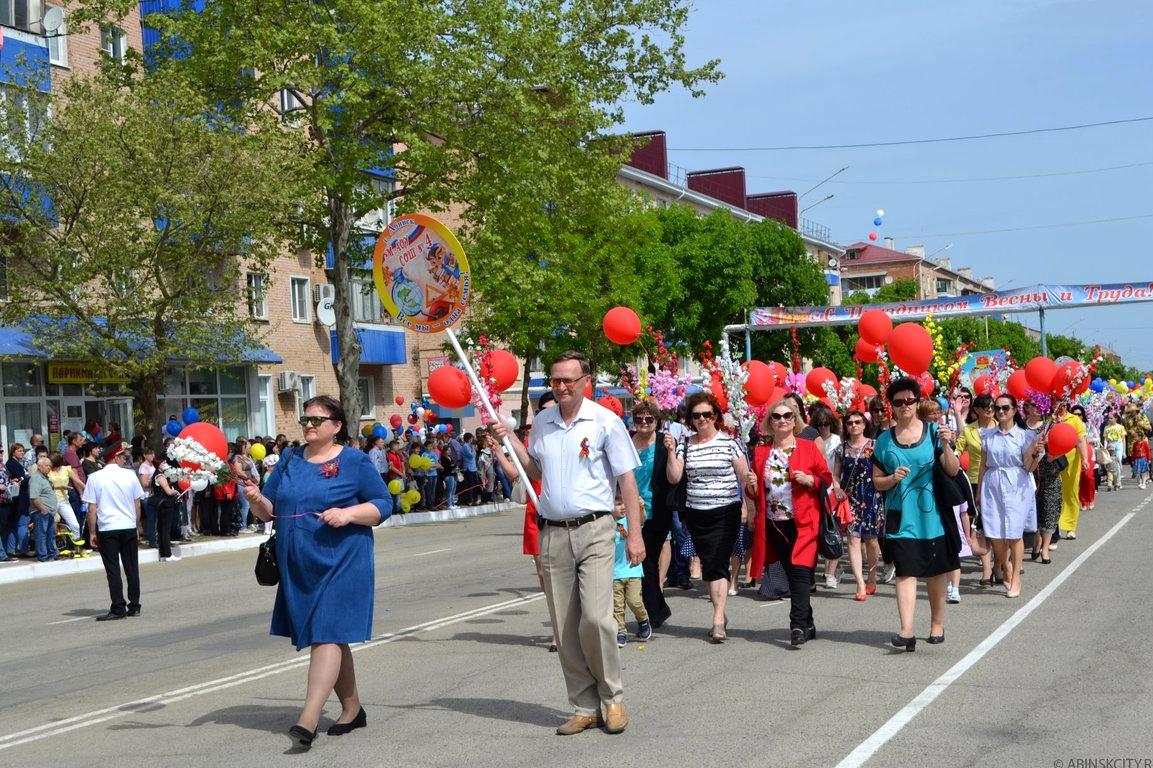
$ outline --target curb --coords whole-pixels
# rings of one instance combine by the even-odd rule
[[[103,562],[96,552],[88,557],[41,563],[33,560],[17,565],[0,565],[0,584],[8,584],[45,578],[95,572],[103,574]],[[373,530],[452,522],[515,510],[523,510],[525,506],[510,501],[471,507],[459,507],[428,512],[414,512],[392,516]],[[183,558],[256,548],[266,539],[263,534],[242,534],[235,538],[208,539],[189,544],[172,544],[173,553]],[[155,548],[141,549],[138,557],[140,565],[160,562],[158,552]]]

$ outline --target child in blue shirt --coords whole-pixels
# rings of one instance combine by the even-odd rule
[[[624,647],[628,640],[625,621],[625,605],[631,610],[638,623],[636,636],[640,641],[648,640],[652,634],[652,629],[648,614],[642,599],[641,586],[643,568],[642,564],[632,565],[628,562],[625,540],[628,528],[623,501],[618,493],[615,503],[613,515],[617,525],[613,590],[614,604],[614,615],[618,628],[617,642],[619,647]]]

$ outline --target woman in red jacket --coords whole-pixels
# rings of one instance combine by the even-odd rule
[[[763,523],[764,531],[755,534],[766,536],[767,563],[780,559],[789,580],[791,605],[790,614],[791,644],[797,647],[817,636],[809,597],[816,565],[820,506],[832,478],[825,456],[812,441],[796,437],[794,431],[797,409],[788,399],[776,402],[769,410],[760,431],[770,436],[768,443],[754,447],[753,470],[746,476],[745,491],[756,499],[758,528]]]

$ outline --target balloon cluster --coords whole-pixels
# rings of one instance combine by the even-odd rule
[[[188,425],[200,422],[200,415],[197,409],[193,407],[187,407],[182,411],[180,420],[177,420],[175,416],[170,417],[164,428],[165,433],[172,438],[179,437],[183,429]]]
[[[873,226],[878,228],[882,226],[885,213],[883,209],[877,209],[873,221]],[[878,238],[878,234],[875,230],[869,232],[868,237],[869,241],[876,241]]]

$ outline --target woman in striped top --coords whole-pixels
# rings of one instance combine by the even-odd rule
[[[747,515],[741,481],[749,470],[745,453],[739,441],[717,430],[723,415],[718,401],[710,394],[702,392],[690,396],[685,404],[695,434],[678,443],[669,435],[665,435],[665,445],[669,452],[666,470],[668,481],[674,485],[686,479],[686,507],[682,512],[682,520],[688,529],[701,564],[703,580],[707,583],[713,608],[712,628],[708,635],[713,643],[722,643],[726,638],[727,620],[725,608],[731,575],[729,562],[740,527],[746,522]]]

